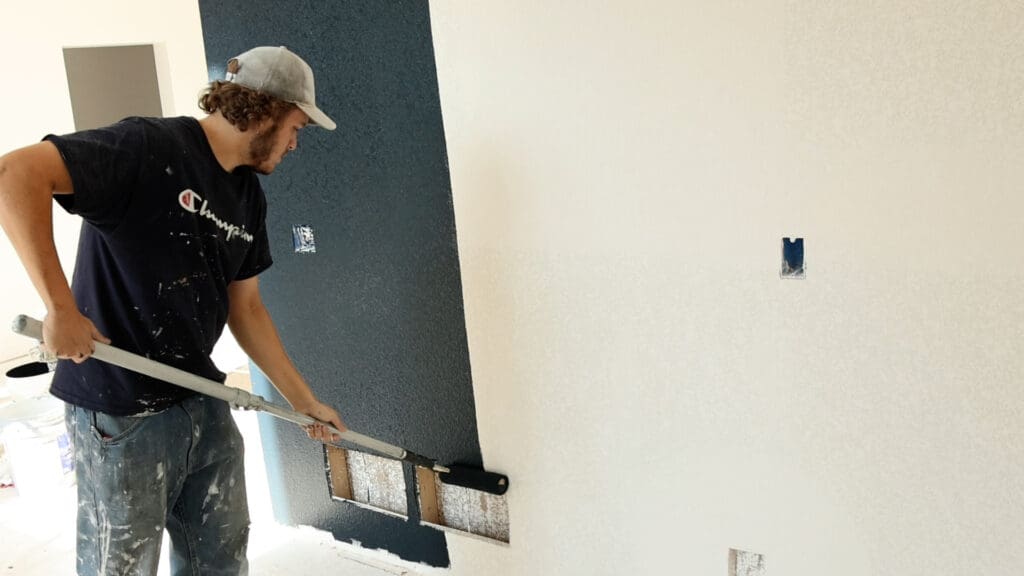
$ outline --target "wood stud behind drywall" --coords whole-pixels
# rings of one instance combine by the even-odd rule
[[[417,468],[417,490],[422,524],[450,532],[471,536],[494,543],[508,544],[510,540],[508,509],[506,495],[497,495],[441,482],[438,474],[425,468]]]
[[[415,467],[421,525],[505,545],[510,541],[508,511],[505,495],[497,495],[443,483],[434,471],[421,467]],[[335,446],[325,446],[327,472],[332,498],[346,502],[371,510],[408,519],[406,492],[403,464],[397,461]]]

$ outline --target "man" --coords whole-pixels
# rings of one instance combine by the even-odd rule
[[[244,483],[242,442],[227,404],[90,358],[96,339],[209,378],[224,380],[209,356],[226,323],[244,351],[263,370],[294,409],[344,431],[338,412],[319,402],[288,357],[259,294],[257,275],[272,264],[265,225],[266,202],[256,173],[269,174],[297,144],[298,133],[309,123],[333,130],[336,124],[316,106],[312,69],[285,47],[258,47],[229,61],[227,81],[212,82],[199,100],[206,118],[126,119],[110,127],[46,139],[0,158],[0,221],[46,306],[44,346],[60,359],[50,392],[67,402],[67,424],[75,442],[79,505],[77,553],[79,574],[155,574],[164,527],[170,538],[173,574],[244,574],[249,521]],[[69,287],[52,240],[52,200],[84,219],[73,283]],[[306,430],[315,439],[331,439],[322,424]]]

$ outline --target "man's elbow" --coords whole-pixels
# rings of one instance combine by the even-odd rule
[[[9,167],[9,155],[0,156],[0,194],[4,193],[7,187],[6,184],[6,180],[10,172]]]
[[[25,149],[16,149],[0,156],[0,188],[10,188],[10,183],[18,174],[25,175],[29,159],[25,155]]]
[[[241,301],[232,301],[229,306],[228,322],[229,326],[233,323],[244,323],[266,313],[265,309],[261,301],[257,298],[246,298]]]
[[[10,210],[11,192],[15,188],[10,182],[12,171],[9,155],[0,156],[0,216]]]

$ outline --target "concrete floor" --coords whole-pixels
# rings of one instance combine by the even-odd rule
[[[0,539],[4,540],[0,553],[0,573],[21,576],[50,576],[74,573],[74,487],[63,489],[53,500],[42,503],[19,497],[13,488],[0,489]],[[251,576],[267,576],[285,574],[343,574],[357,576],[411,575],[417,573],[397,566],[387,566],[379,561],[358,558],[351,547],[334,541],[328,534],[307,528],[286,527],[270,522],[253,523],[249,552]],[[167,542],[165,537],[164,552],[158,574],[169,575],[166,553]]]
[[[278,524],[273,520],[255,413],[235,412],[235,416],[246,442],[247,450],[247,478],[252,526],[249,548],[250,572],[251,576],[344,574],[348,576],[370,576],[438,574],[444,571],[407,563],[382,551],[365,550],[350,544],[335,541],[330,534],[307,527],[286,527]],[[74,541],[75,487],[70,485],[60,487],[44,498],[19,495],[16,488],[0,488],[0,567],[0,575],[49,576],[74,573]],[[166,554],[167,542],[166,535],[159,575],[169,574]]]

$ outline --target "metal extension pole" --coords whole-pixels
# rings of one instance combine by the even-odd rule
[[[270,403],[262,397],[188,372],[94,340],[94,350],[92,358],[164,381],[227,402],[234,408],[238,409],[263,411],[281,419],[305,426],[317,423],[324,425],[331,433],[339,435],[344,441],[398,460],[403,460],[444,473],[449,472],[448,468],[420,455],[408,451],[402,448],[350,430],[342,431],[302,413]],[[42,324],[39,320],[20,314],[11,325],[15,333],[42,341]]]

